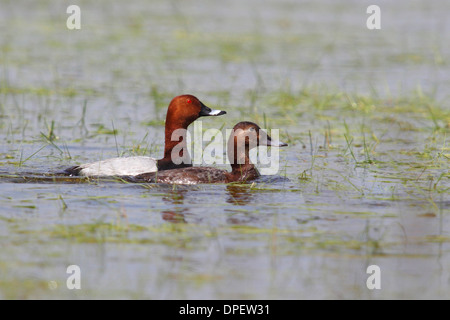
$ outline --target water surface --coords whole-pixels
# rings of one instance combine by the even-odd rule
[[[369,31],[366,27],[368,1],[230,1],[225,5],[208,1],[113,1],[81,2],[82,30],[70,31],[65,27],[67,16],[64,2],[43,1],[0,1],[0,246],[0,298],[49,299],[67,298],[182,299],[387,299],[450,298],[449,151],[449,127],[450,47],[446,44],[450,35],[449,4],[441,1],[378,1],[382,14],[382,30]],[[165,111],[172,97],[191,92],[212,108],[227,110],[227,116],[203,119],[203,128],[231,128],[240,120],[254,121],[266,128],[280,129],[281,139],[290,145],[280,150],[280,172],[274,177],[264,177],[252,184],[177,186],[127,184],[116,180],[79,179],[52,175],[67,166],[111,157],[147,154],[158,157],[162,154]],[[66,289],[66,267],[75,263],[82,269],[82,290]],[[381,266],[381,290],[368,290],[366,267],[374,264]]]

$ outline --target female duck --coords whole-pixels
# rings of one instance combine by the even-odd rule
[[[228,142],[228,155],[232,168],[231,172],[211,167],[194,167],[170,170],[162,172],[142,174],[126,179],[133,182],[154,182],[172,184],[188,184],[211,183],[225,183],[250,181],[255,179],[260,176],[259,172],[249,159],[249,151],[256,146],[275,146],[280,147],[288,145],[282,142],[272,140],[257,124],[250,122],[239,122],[233,129]]]
[[[188,126],[194,121],[200,117],[205,116],[219,116],[227,113],[225,111],[213,110],[206,106],[198,99],[194,96],[190,95],[181,95],[176,97],[170,102],[166,116],[165,133],[165,141],[164,158],[157,160],[151,157],[141,156],[112,158],[110,159],[84,164],[66,169],[65,173],[72,175],[91,176],[134,176],[140,174],[178,168],[183,168],[192,166],[189,154],[183,154],[183,147],[178,155],[182,158],[174,162],[172,158],[172,149],[180,143],[186,143],[186,131]],[[176,129],[179,134],[175,140],[172,139],[172,135]],[[177,129],[184,129],[178,131]]]

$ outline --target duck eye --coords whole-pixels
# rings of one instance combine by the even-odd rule
[[[186,101],[188,104],[192,103],[192,101],[189,97]]]

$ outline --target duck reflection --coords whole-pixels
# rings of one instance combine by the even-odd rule
[[[162,216],[162,219],[168,222],[175,223],[186,223],[185,217],[184,213],[188,210],[184,208],[178,208],[175,210],[166,210],[161,212]]]
[[[163,201],[167,202],[170,204],[178,205],[180,204],[184,204],[184,200],[186,192],[188,191],[187,189],[177,188],[171,188],[163,198],[162,197]]]
[[[253,200],[254,196],[250,191],[250,185],[237,185],[229,184],[226,188],[228,193],[228,197],[226,201],[231,204],[238,205],[245,205],[249,203]]]
[[[182,189],[176,188],[178,189],[172,189],[162,198],[164,202],[166,202],[171,205],[169,206],[174,208],[170,210],[165,210],[161,212],[162,218],[164,220],[173,223],[186,223],[185,214],[189,210],[184,206],[179,206],[184,204],[185,194],[188,190]]]

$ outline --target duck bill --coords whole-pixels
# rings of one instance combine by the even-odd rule
[[[272,140],[270,136],[267,136],[267,140],[265,145],[270,146],[281,147],[288,146],[288,144],[277,140]]]
[[[288,146],[288,144],[280,141],[277,141],[269,140],[268,144],[267,145],[267,146],[271,146],[280,147]]]
[[[215,110],[210,108],[206,106],[202,103],[201,106],[201,110],[199,114],[199,117],[204,116],[219,116],[225,114],[226,114],[226,112],[221,110]]]

